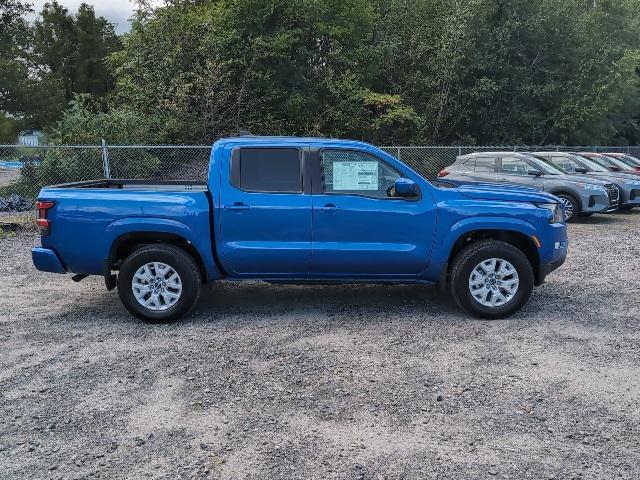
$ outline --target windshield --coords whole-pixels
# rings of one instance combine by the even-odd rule
[[[624,162],[616,158],[612,157],[604,156],[603,154],[603,157],[612,162],[612,165],[617,166],[622,169],[625,170],[630,170],[630,167]]]
[[[562,175],[566,173],[556,166],[543,160],[538,157],[531,155],[526,155],[527,158],[534,163],[536,167],[544,173],[548,175]]]
[[[561,157],[555,156],[550,159],[543,157],[535,156],[539,159],[547,164],[557,168],[563,171],[563,173],[568,173],[570,174],[579,173],[574,169],[583,167],[576,161],[568,157]]]
[[[605,167],[597,163],[591,159],[586,157],[573,155],[570,155],[566,157],[580,166],[585,168],[589,171],[595,172],[610,173],[610,171]]]
[[[602,156],[586,156],[584,157],[600,165],[608,167],[614,166],[618,166],[611,158]]]
[[[623,156],[617,157],[615,157],[624,162],[630,166],[640,166],[640,160],[636,158],[629,155],[621,155]]]
[[[607,168],[599,164],[588,158],[584,157],[579,157],[579,160],[584,166],[592,171],[608,173],[610,172]]]
[[[578,155],[578,158],[582,160],[589,161],[602,167],[607,171],[609,171],[607,167],[611,166],[611,163],[606,161],[599,157],[597,157]]]

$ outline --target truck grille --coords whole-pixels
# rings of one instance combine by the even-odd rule
[[[616,210],[619,205],[619,201],[620,197],[619,190],[614,184],[606,184],[605,187],[607,194],[609,198],[609,208],[606,210],[609,211]]]

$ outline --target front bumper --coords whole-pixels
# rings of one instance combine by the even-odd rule
[[[550,263],[542,264],[540,265],[539,284],[545,283],[546,276],[554,271],[564,264],[566,258],[566,254],[565,257]]]
[[[606,213],[616,211],[619,207],[619,198],[611,198],[609,193],[604,191],[586,191],[581,195],[582,213]]]
[[[622,206],[633,207],[640,206],[640,187],[628,187],[624,185],[620,189],[620,201]]]
[[[40,247],[32,248],[32,260],[35,267],[41,271],[55,273],[66,273],[66,270],[57,254],[53,250]]]
[[[536,286],[540,285],[544,282],[547,275],[561,266],[565,262],[568,252],[568,244],[566,224],[552,224],[548,230],[541,237],[541,243],[539,273],[536,280]]]

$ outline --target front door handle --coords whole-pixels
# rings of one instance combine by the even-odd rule
[[[337,210],[337,208],[335,204],[330,203],[328,204],[327,204],[323,207],[319,207],[318,210],[322,212],[331,213],[335,213]]]
[[[227,206],[226,205],[226,209],[236,211],[243,211],[247,210],[251,207],[242,202],[235,202],[233,205]]]

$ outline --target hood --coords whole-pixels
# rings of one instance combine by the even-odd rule
[[[586,174],[566,174],[562,175],[553,175],[545,176],[544,178],[551,180],[555,178],[559,180],[566,180],[575,182],[588,183],[603,186],[611,182],[606,180],[597,178],[593,176]]]
[[[640,182],[640,178],[635,174],[631,173],[631,174],[619,172],[590,172],[587,176],[591,178],[595,178],[606,179],[607,181],[611,181],[621,183],[631,183]]]
[[[457,185],[456,190],[468,198],[482,200],[508,201],[532,203],[558,203],[557,198],[550,194],[528,187],[510,184],[500,183],[470,183]]]

